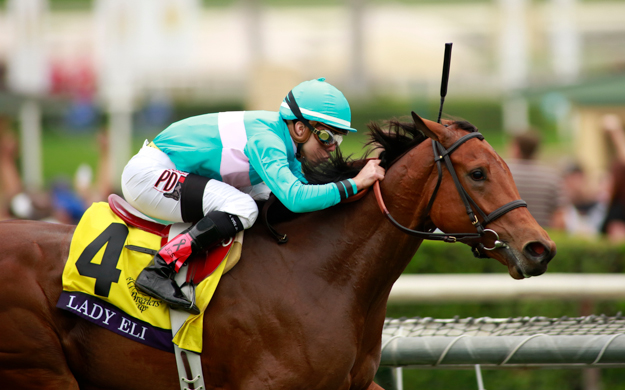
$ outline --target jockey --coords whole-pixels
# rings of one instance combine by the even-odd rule
[[[171,307],[198,314],[199,310],[182,292],[172,278],[186,259],[243,230],[251,227],[257,218],[258,210],[255,200],[266,200],[271,192],[291,211],[300,213],[324,209],[333,206],[384,177],[384,169],[379,166],[379,160],[370,160],[355,178],[322,185],[308,185],[301,169],[301,160],[315,165],[327,160],[330,153],[338,147],[345,135],[356,130],[350,127],[351,110],[343,94],[322,78],[301,83],[291,90],[280,106],[279,112],[257,111],[225,112],[196,116],[174,123],[163,131],[150,143],[146,142],[139,152],[127,164],[122,174],[122,189],[125,200],[142,212],[159,220],[195,223],[160,249],[153,261],[140,274],[136,281],[136,288],[168,303]]]

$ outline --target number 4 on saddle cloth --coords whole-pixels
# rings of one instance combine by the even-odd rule
[[[181,348],[200,353],[202,348],[202,336],[203,314],[213,295],[221,276],[232,268],[240,258],[243,232],[212,249],[204,256],[198,256],[187,261],[176,276],[176,281],[201,310],[199,316],[176,310],[172,310],[163,302],[137,290],[134,283],[141,270],[151,262],[154,255],[165,243],[191,225],[184,223],[163,225],[141,213],[117,195],[110,195],[108,203],[103,202],[95,203],[85,212],[74,233],[70,247],[69,256],[63,272],[63,291],[57,304],[58,308],[71,312],[87,320],[133,340],[170,352],[175,351],[172,342]],[[175,334],[172,341],[172,327]]]

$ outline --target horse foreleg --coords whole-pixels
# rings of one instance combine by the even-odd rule
[[[383,388],[378,385],[374,382],[372,382],[367,389],[368,390],[384,390]]]

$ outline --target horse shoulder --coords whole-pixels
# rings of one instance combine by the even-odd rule
[[[74,226],[32,221],[2,221],[0,225],[0,269],[0,283],[3,287],[0,294],[43,294],[50,307],[54,307],[61,290],[61,278],[64,266],[68,253]],[[9,299],[8,304],[14,300]],[[3,298],[0,302],[6,302]]]
[[[75,226],[33,221],[2,221],[0,225],[0,251],[3,255],[0,259],[3,268],[8,267],[16,267],[20,273],[32,272],[38,274],[48,274],[51,268],[61,273],[69,251],[69,246]]]

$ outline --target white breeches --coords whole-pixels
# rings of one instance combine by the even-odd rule
[[[174,164],[166,154],[158,149],[147,146],[147,140],[142,148],[128,163],[125,167],[122,174],[122,191],[125,198],[129,203],[140,211],[152,217],[171,222],[184,222],[182,218],[180,190],[181,184],[188,173],[176,170]],[[219,180],[209,180],[205,186],[202,198],[202,210],[204,215],[212,211],[222,211],[239,217],[245,229],[252,226],[258,215],[258,209],[253,197]],[[265,184],[247,188],[251,194],[261,192],[268,196]]]

